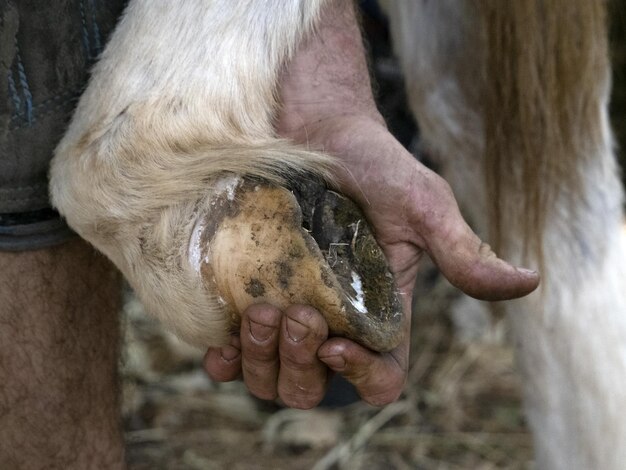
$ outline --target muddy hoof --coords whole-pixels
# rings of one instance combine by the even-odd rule
[[[324,315],[332,334],[347,337],[375,351],[389,351],[399,344],[403,335],[403,318],[400,300],[383,254],[376,242],[362,213],[350,200],[313,182],[294,183],[293,192],[283,188],[236,178],[225,178],[220,183],[223,189],[217,192],[211,204],[211,213],[200,225],[197,259],[207,291],[216,294],[232,319],[234,329],[239,323],[239,313],[252,304],[266,302],[283,309],[294,304],[312,305]]]

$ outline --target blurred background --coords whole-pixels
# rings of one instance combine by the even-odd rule
[[[501,320],[488,317],[458,294],[426,260],[417,283],[414,305],[411,367],[407,387],[400,401],[381,410],[353,400],[352,392],[339,386],[323,407],[308,411],[284,409],[279,404],[263,402],[250,397],[242,383],[217,384],[210,381],[201,369],[202,353],[178,341],[145,314],[130,290],[125,291],[123,355],[121,359],[124,420],[130,469],[368,469],[532,469],[532,440],[525,424],[513,354],[506,341],[506,327]],[[386,20],[373,1],[361,1],[363,23],[378,104],[397,140],[417,154],[419,147],[419,133],[406,107],[402,75],[391,50]],[[622,0],[611,2],[611,32],[614,67],[614,90],[611,111],[617,141],[626,143],[626,14]],[[623,165],[624,153],[617,147]]]

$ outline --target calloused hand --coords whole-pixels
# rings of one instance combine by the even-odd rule
[[[371,351],[350,340],[336,337],[328,339],[328,329],[320,313],[308,306],[293,306],[283,312],[269,305],[253,305],[243,314],[240,335],[233,338],[230,347],[209,349],[204,366],[212,379],[220,381],[233,380],[241,375],[251,392],[259,398],[270,399],[280,397],[286,405],[298,408],[312,408],[323,398],[329,369],[343,375],[354,384],[361,397],[370,404],[381,405],[394,401],[402,391],[408,367],[410,306],[413,287],[422,253],[428,253],[448,280],[468,294],[484,300],[498,300],[523,296],[535,289],[539,280],[537,273],[514,267],[499,259],[472,231],[463,219],[448,184],[418,162],[377,121],[351,116],[322,122],[316,130],[309,129],[309,137],[325,136],[327,150],[341,157],[346,169],[338,176],[343,191],[359,202],[374,229],[376,237],[386,255],[402,296],[404,312],[407,319],[405,341],[393,351],[383,354]]]
[[[527,295],[538,286],[539,277],[536,272],[514,267],[499,259],[473,232],[463,219],[449,185],[441,178],[414,159],[388,131],[374,104],[359,32],[351,2],[337,0],[328,4],[323,14],[318,34],[301,47],[285,72],[281,84],[282,109],[277,124],[277,130],[280,135],[337,157],[340,165],[336,179],[340,190],[360,205],[385,253],[403,299],[406,328],[405,340],[394,350],[383,354],[372,351],[344,338],[328,338],[328,329],[320,313],[307,306],[293,306],[283,312],[266,305],[254,305],[244,312],[239,336],[234,336],[229,347],[209,349],[205,357],[205,368],[211,378],[220,381],[233,380],[241,375],[252,394],[265,399],[281,398],[288,407],[311,408],[322,399],[330,370],[341,374],[353,384],[364,401],[374,405],[384,405],[398,398],[407,379],[411,297],[421,255],[427,253],[450,282],[471,296],[486,300],[503,300]]]
[[[222,348],[210,348],[205,357],[205,368],[212,379],[218,381],[229,381],[242,377],[251,393],[261,399],[271,400],[280,397],[287,406],[304,409],[315,407],[323,397],[326,389],[328,372],[326,365],[315,355],[328,338],[328,330],[325,320],[319,312],[309,306],[293,306],[282,312],[271,305],[259,304],[250,307],[243,313],[239,336],[232,336],[230,345]]]

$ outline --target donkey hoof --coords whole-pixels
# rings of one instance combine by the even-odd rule
[[[222,179],[211,201],[208,215],[200,219],[196,229],[196,242],[191,244],[191,253],[208,292],[215,294],[231,317],[233,328],[237,328],[240,313],[253,303],[269,303],[283,309],[294,304],[312,305],[323,314],[332,334],[345,336],[375,351],[388,351],[398,345],[403,335],[403,318],[401,305],[394,282],[381,249],[377,244],[362,213],[350,200],[313,182],[303,181],[294,185],[294,191],[266,183],[233,177]]]

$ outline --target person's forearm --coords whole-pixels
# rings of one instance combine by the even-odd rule
[[[276,130],[280,136],[289,138],[312,149],[327,152],[337,158],[341,164],[335,176],[335,182],[340,190],[365,209],[370,203],[363,190],[363,185],[384,186],[387,192],[397,189],[404,197],[414,178],[414,172],[419,170],[413,166],[413,158],[389,132],[373,98],[369,72],[356,10],[352,2],[332,0],[325,4],[314,32],[299,46],[290,62],[285,65],[279,84],[279,91],[282,103],[278,117]],[[361,161],[375,161],[380,165],[360,165]],[[406,171],[407,164],[412,171]],[[386,167],[382,173],[380,167]],[[397,198],[393,203],[398,204]]]
[[[278,134],[292,138],[297,142],[307,142],[311,137],[310,133],[316,124],[326,119],[349,115],[357,115],[370,118],[379,123],[385,124],[377,109],[373,98],[366,57],[357,16],[353,2],[342,0],[331,0],[323,7],[317,28],[300,46],[292,59],[283,72],[280,83],[280,92],[282,103],[282,109],[277,124]]]

